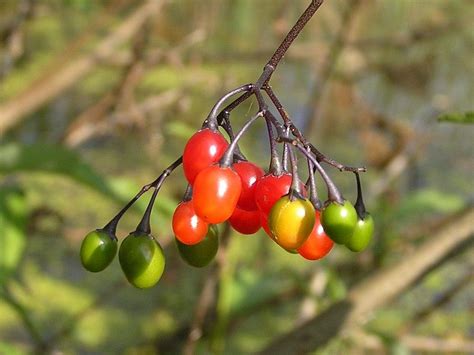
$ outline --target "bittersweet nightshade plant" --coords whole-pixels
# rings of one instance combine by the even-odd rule
[[[334,243],[343,244],[353,251],[360,251],[366,248],[373,235],[373,218],[365,211],[358,174],[365,171],[365,167],[352,167],[341,164],[321,153],[297,128],[270,85],[271,78],[282,58],[304,27],[321,5],[324,0],[315,0],[310,3],[264,67],[263,72],[256,82],[242,85],[223,95],[216,103],[198,131],[188,140],[182,156],[174,162],[155,180],[142,188],[134,198],[103,228],[86,236],[81,249],[81,257],[84,267],[90,271],[100,271],[109,265],[116,253],[116,229],[118,222],[131,205],[150,189],[154,190],[145,214],[135,230],[122,243],[119,250],[120,263],[125,275],[131,284],[139,288],[151,287],[158,282],[164,270],[165,260],[163,252],[158,242],[151,234],[150,217],[157,193],[166,179],[179,165],[183,164],[183,171],[189,185],[173,216],[172,224],[179,253],[188,264],[197,267],[204,267],[215,257],[218,246],[218,234],[216,224],[227,222],[236,230],[244,234],[253,234],[262,227],[272,240],[285,250],[311,260],[321,259],[329,253]],[[265,120],[270,148],[270,162],[266,173],[261,167],[247,160],[240,150],[238,144],[241,138],[257,120]],[[355,206],[345,199],[324,169],[322,163],[344,172],[354,172],[357,178],[358,199]],[[257,111],[235,135],[231,120],[232,111],[251,97],[257,100]],[[328,200],[322,203],[316,190],[315,173],[320,175],[327,188]],[[307,161],[308,179],[306,184],[300,180],[297,161],[298,154]],[[278,111],[278,118],[269,109],[269,103]],[[277,148],[278,144],[283,144],[282,157]],[[228,139],[224,138],[219,128],[226,132]]]

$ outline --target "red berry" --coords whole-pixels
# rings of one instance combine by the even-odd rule
[[[260,212],[260,223],[262,227],[268,236],[273,240],[272,236],[268,223],[268,214],[263,214],[265,213]]]
[[[217,224],[225,221],[230,218],[234,211],[241,192],[241,180],[238,174],[230,167],[221,167],[214,165],[202,170],[197,176],[194,183],[193,192],[193,203],[196,214],[208,223]]]
[[[242,161],[233,165],[233,169],[238,173],[241,179],[242,183],[242,191],[238,203],[238,208],[248,211],[253,211],[257,210],[257,206],[255,202],[255,190],[256,184],[260,178],[264,177],[264,171],[258,166],[250,162],[246,161]]]
[[[229,220],[232,227],[237,231],[243,234],[253,234],[257,232],[261,227],[260,220],[260,213],[258,210],[252,211],[247,211],[236,207],[232,215]]]
[[[193,245],[198,243],[204,239],[208,231],[208,223],[201,219],[194,210],[192,201],[187,201],[185,202],[181,202],[177,207],[173,215],[172,224],[173,231],[177,239],[184,244],[189,245]]]
[[[316,211],[316,220],[313,228],[310,235],[304,243],[297,250],[300,255],[309,260],[317,260],[322,258],[326,256],[331,250],[334,244],[334,243],[325,233],[320,221],[320,212]]]
[[[281,196],[288,194],[291,184],[292,178],[291,174],[285,173],[278,176],[271,174],[266,175],[259,180],[256,185],[255,190],[255,201],[258,208],[263,214],[268,215],[272,207]]]
[[[195,179],[199,172],[219,161],[227,148],[228,144],[224,137],[217,131],[214,131],[210,129],[202,129],[194,134],[188,141],[185,147],[183,155],[183,167],[186,178],[190,184],[193,184]]]
[[[291,186],[292,179],[292,175],[288,173],[283,174],[278,176],[270,174],[263,176],[257,183],[255,189],[255,201],[258,208],[262,213],[268,216],[273,205],[284,195],[288,194]],[[306,191],[303,184],[301,182],[301,186],[303,197],[306,197]]]

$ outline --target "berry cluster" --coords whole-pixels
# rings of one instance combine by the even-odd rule
[[[178,204],[173,216],[172,226],[180,256],[190,265],[200,267],[207,265],[216,255],[218,247],[218,235],[215,225],[228,221],[235,230],[243,234],[254,234],[262,227],[271,239],[288,252],[297,253],[309,260],[318,260],[327,255],[335,243],[342,244],[354,251],[361,251],[367,247],[373,235],[373,218],[364,210],[359,173],[365,168],[353,168],[344,166],[326,157],[304,138],[291,121],[268,84],[259,89],[254,83],[237,88],[223,97],[215,106],[199,131],[188,140],[182,156],[169,167],[153,182],[145,187],[106,226],[87,235],[81,247],[81,260],[87,270],[95,272],[103,270],[114,258],[117,248],[116,227],[119,220],[128,208],[145,192],[154,187],[154,192],[147,209],[135,232],[131,233],[121,244],[119,252],[119,261],[128,280],[138,288],[152,287],[160,278],[164,269],[164,254],[159,244],[150,233],[150,215],[157,193],[165,180],[181,163],[188,183],[182,202]],[[238,142],[242,136],[257,119],[264,119],[267,124],[271,155],[270,165],[267,173],[259,166],[247,160],[239,149]],[[322,167],[320,162],[325,162],[344,171],[353,171],[356,177],[358,196],[354,206],[344,198]],[[231,111],[253,94],[259,103],[259,110],[234,137],[230,116]],[[320,174],[328,189],[328,200],[323,204],[318,197],[315,181],[315,172]],[[308,178],[305,184],[299,179],[296,150],[300,151],[307,162]],[[280,122],[267,107],[261,91],[265,92],[282,114]],[[241,96],[217,113],[228,98],[242,92]],[[219,131],[219,127],[223,128],[229,136],[230,144]],[[276,146],[279,142],[283,144],[282,158]]]
[[[227,222],[237,231],[243,234],[254,234],[262,227],[270,238],[286,251],[299,254],[309,260],[318,260],[327,255],[335,243],[344,245],[352,251],[360,251],[366,248],[372,238],[374,226],[372,217],[365,211],[359,176],[366,169],[345,166],[327,157],[305,138],[294,124],[269,84],[270,79],[276,67],[293,40],[321,3],[314,0],[292,29],[265,67],[262,74],[255,84],[247,84],[230,91],[216,103],[200,129],[187,142],[182,156],[174,162],[154,181],[143,188],[105,227],[89,233],[81,245],[81,262],[88,271],[97,272],[103,270],[111,263],[117,251],[116,229],[118,222],[131,205],[150,189],[155,189],[143,217],[134,232],[125,238],[120,246],[119,261],[123,271],[129,282],[139,288],[151,287],[159,281],[164,270],[165,260],[162,248],[151,234],[150,216],[158,192],[166,178],[181,164],[188,183],[182,202],[178,204],[173,216],[172,225],[179,254],[190,266],[201,267],[207,265],[216,255],[218,248],[218,233],[216,225]],[[240,150],[238,142],[253,123],[260,119],[266,122],[270,152],[270,163],[266,173],[262,168],[247,160]],[[356,177],[358,196],[354,205],[345,200],[322,166],[322,162],[343,171],[353,172]],[[230,118],[232,111],[252,96],[258,102],[258,110],[235,135]],[[320,175],[327,188],[327,199],[323,204],[318,197],[315,179],[316,172]],[[307,161],[307,181],[303,183],[298,172],[298,154]],[[268,107],[268,99],[278,113],[278,119]],[[238,96],[226,106],[225,103],[233,96]],[[227,134],[228,140],[222,135],[220,128]]]

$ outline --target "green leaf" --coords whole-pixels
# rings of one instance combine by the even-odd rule
[[[0,285],[6,281],[16,269],[21,259],[25,246],[25,234],[27,218],[27,209],[25,197],[23,193],[19,188],[10,186],[0,187],[0,276]]]
[[[459,113],[450,113],[441,115],[438,119],[439,122],[447,122],[465,124],[473,124],[474,122],[474,111],[467,111],[469,112]]]
[[[47,172],[66,176],[78,182],[96,190],[117,200],[117,196],[107,183],[89,164],[85,163],[77,153],[59,145],[38,144],[28,145],[12,144],[0,145],[0,173],[27,172]]]

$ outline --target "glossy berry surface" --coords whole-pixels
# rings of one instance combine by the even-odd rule
[[[264,171],[258,166],[250,162],[246,161],[242,161],[233,165],[233,168],[237,173],[240,177],[242,182],[242,190],[237,205],[240,209],[248,211],[254,211],[258,208],[255,202],[255,190],[256,184],[264,175]]]
[[[320,221],[320,212],[316,211],[315,218],[315,223],[313,228],[309,236],[305,242],[297,249],[298,253],[303,257],[308,260],[318,260],[326,256],[330,252],[333,247],[334,243],[325,233]]]
[[[163,251],[161,247],[155,239],[150,235],[132,233],[123,240],[119,250],[119,261],[122,269],[128,281],[134,286],[138,288],[148,288],[154,286],[159,280],[163,273],[165,265],[165,259]]]
[[[195,267],[203,267],[209,264],[214,258],[217,253],[218,248],[219,244],[217,227],[215,225],[211,225],[207,234],[204,239],[200,242],[196,244],[192,245],[188,245],[181,243],[177,238],[176,241],[177,247],[180,255],[183,260],[188,264]]]
[[[365,250],[370,243],[373,237],[374,231],[374,222],[372,216],[367,213],[363,220],[361,219],[358,220],[352,236],[349,238],[345,244],[351,251],[358,252]]]
[[[248,235],[256,233],[261,227],[260,217],[260,213],[258,210],[252,211],[247,211],[236,207],[232,215],[229,220],[229,222],[233,229],[234,229],[240,233]]]
[[[327,206],[324,209],[321,215],[321,223],[325,232],[335,243],[342,244],[346,243],[352,235],[356,226],[358,218],[355,209],[349,201],[345,200],[343,205],[336,202],[332,202]]]
[[[117,242],[115,237],[102,230],[96,230],[87,234],[81,245],[80,253],[81,263],[85,269],[91,272],[99,272],[103,270],[111,263],[115,256],[117,251]]]
[[[273,206],[278,200],[281,196],[288,194],[291,184],[292,178],[291,174],[285,173],[278,176],[271,174],[266,175],[259,180],[256,185],[255,190],[255,201],[258,208],[262,213],[268,215],[270,211]]]
[[[309,200],[296,198],[292,201],[287,194],[276,202],[272,208],[269,215],[268,224],[273,239],[282,247],[287,250],[293,250],[299,248],[309,236],[315,223],[315,211],[313,206]]]
[[[199,173],[195,181],[193,189],[193,203],[196,214],[208,223],[217,224],[225,221],[230,218],[234,211],[241,193],[241,180],[238,174],[230,167],[221,167],[215,165],[205,169]]]
[[[179,204],[175,210],[172,220],[172,226],[174,234],[179,241],[185,244],[190,245],[198,243],[204,239],[208,231],[208,223],[201,219],[194,210],[192,201],[186,201]]]
[[[186,179],[191,184],[193,184],[195,179],[199,172],[219,161],[227,148],[228,144],[224,137],[217,131],[214,131],[210,129],[202,129],[194,134],[188,141],[185,147],[183,155],[183,168]]]

